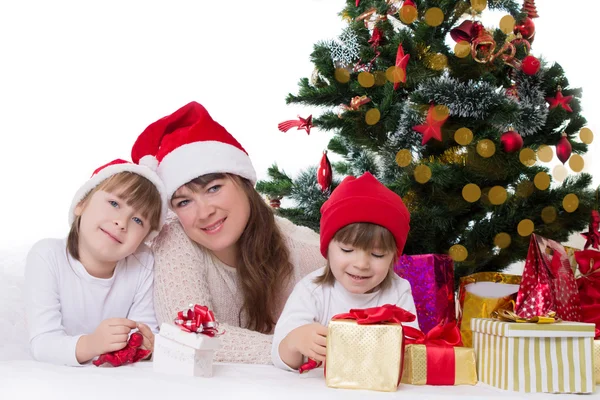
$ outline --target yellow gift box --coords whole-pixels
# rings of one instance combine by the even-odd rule
[[[427,353],[428,349],[426,345],[418,344],[411,344],[406,346],[404,358],[404,371],[402,377],[402,383],[417,385],[436,384],[441,384],[437,383],[428,382],[428,374],[434,374],[437,376],[450,373],[445,370],[440,370],[439,364],[433,363],[431,366],[427,361]],[[448,384],[459,385],[477,385],[476,360],[475,353],[473,348],[461,347],[448,347],[454,354],[450,353],[454,360],[454,376],[444,380],[454,382]],[[429,348],[429,351],[435,350],[435,346]]]
[[[403,358],[403,332],[401,324],[389,323],[361,325],[353,320],[333,320],[329,322],[328,329],[326,357],[326,386],[337,388],[360,389],[383,391],[396,391],[399,384]]]
[[[477,318],[471,320],[471,328],[473,332],[473,343],[477,358],[477,372],[480,381],[501,389],[522,392],[571,393],[593,393],[595,388],[593,353],[595,328],[594,324],[571,322],[559,322],[551,324],[519,323]]]

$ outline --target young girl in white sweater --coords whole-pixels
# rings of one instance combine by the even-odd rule
[[[153,254],[142,242],[155,236],[163,224],[167,208],[164,188],[158,176],[150,168],[120,160],[115,160],[98,169],[75,195],[69,211],[70,233],[66,239],[44,239],[36,243],[28,254],[25,270],[26,300],[26,315],[31,353],[35,360],[63,365],[76,366],[81,365],[104,353],[119,350],[126,346],[131,331],[137,328],[144,337],[142,348],[153,351],[154,332],[158,330],[153,304]]]
[[[327,259],[327,266],[319,269],[308,275],[296,285],[286,304],[275,329],[272,350],[272,361],[278,368],[296,370],[305,362],[306,357],[319,361],[325,361],[327,324],[334,315],[347,312],[351,309],[361,309],[390,304],[396,305],[416,315],[416,310],[409,282],[397,276],[393,271],[393,266],[404,247],[409,229],[410,215],[400,197],[380,183],[374,176],[367,172],[358,178],[348,177],[337,187],[321,209],[320,234],[321,252]],[[418,328],[417,319],[409,325]]]

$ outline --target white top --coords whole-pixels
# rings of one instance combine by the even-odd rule
[[[83,265],[68,254],[65,239],[45,239],[36,243],[28,254],[25,269],[25,285],[26,315],[31,353],[36,360],[58,364],[74,366],[80,365],[76,358],[76,344],[81,336],[93,333],[101,321],[110,318],[128,318],[134,321],[147,324],[153,332],[157,332],[158,328],[153,305],[153,267],[154,259],[150,249],[142,244],[134,254],[118,262],[112,277],[107,279],[96,278],[87,273]]]
[[[387,304],[395,305],[417,315],[410,283],[394,273],[391,286],[384,290],[363,294],[354,294],[347,291],[337,280],[333,286],[323,284],[319,286],[312,281],[324,272],[324,268],[320,268],[308,275],[296,285],[286,304],[275,329],[272,345],[272,360],[274,365],[280,368],[295,371],[281,360],[278,349],[281,341],[293,330],[301,326],[315,322],[326,326],[333,316],[342,313],[347,313],[351,309],[361,309],[381,306]],[[414,322],[403,324],[419,329],[418,321],[416,318]]]

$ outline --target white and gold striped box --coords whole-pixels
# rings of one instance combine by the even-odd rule
[[[542,324],[503,322],[496,320],[475,318],[470,321],[473,334],[473,344],[477,359],[477,370],[479,381],[501,389],[522,392],[577,393],[593,393],[595,388],[593,353],[594,324],[571,322],[560,322],[552,324]]]

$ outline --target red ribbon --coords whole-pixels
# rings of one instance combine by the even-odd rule
[[[419,330],[409,327],[404,327],[406,334],[406,344],[422,344],[426,345],[427,362],[427,385],[454,385],[455,381],[455,355],[453,347],[462,345],[461,335],[455,321],[448,323],[441,323],[425,334]]]
[[[190,305],[187,310],[178,312],[177,317],[174,321],[175,325],[179,326],[183,330],[187,332],[204,334],[210,337],[214,337],[223,333],[218,331],[218,323],[215,319],[213,312],[205,306],[196,304]]]

